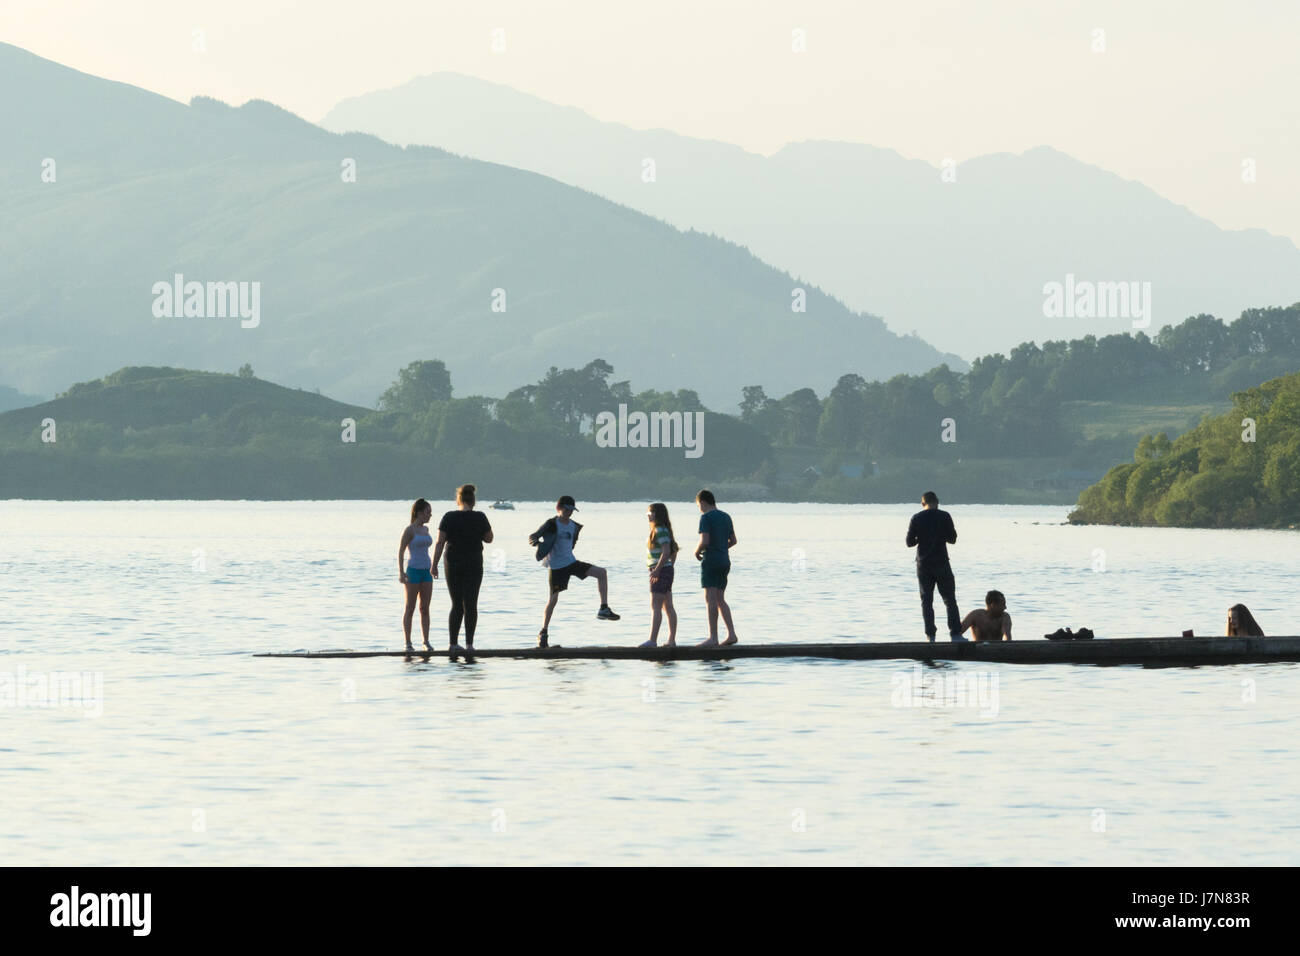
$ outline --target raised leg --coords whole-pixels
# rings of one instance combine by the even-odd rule
[[[601,567],[592,567],[589,572],[589,576],[594,577],[597,582],[601,606],[608,605],[607,570]]]

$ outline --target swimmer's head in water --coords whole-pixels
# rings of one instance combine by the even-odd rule
[[[1000,613],[1005,610],[1006,602],[1004,595],[999,590],[991,590],[987,592],[985,600],[986,605],[986,609],[992,612]]]

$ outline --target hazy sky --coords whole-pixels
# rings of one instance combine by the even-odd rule
[[[769,153],[788,142],[817,138],[869,143],[933,162],[1047,144],[1150,186],[1227,228],[1258,227],[1300,239],[1300,0],[936,0],[923,4],[818,0],[719,0],[458,2],[401,0],[2,0],[0,38],[86,72],[137,85],[180,100],[204,93],[237,104],[251,98],[269,99],[315,122],[342,98],[403,83],[415,76],[446,69],[488,79],[634,127],[659,127]],[[792,52],[792,30],[805,30],[807,52]],[[1257,182],[1242,182],[1245,160],[1254,160]],[[494,29],[504,30],[505,51],[492,51]]]

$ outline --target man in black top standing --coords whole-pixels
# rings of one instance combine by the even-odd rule
[[[929,641],[934,642],[937,631],[934,617],[933,594],[936,584],[946,607],[948,630],[953,641],[964,641],[961,631],[961,620],[955,596],[955,582],[945,545],[955,543],[958,537],[950,514],[938,508],[939,501],[934,491],[926,491],[922,497],[923,509],[911,518],[906,538],[907,547],[917,547],[916,563],[925,632]]]

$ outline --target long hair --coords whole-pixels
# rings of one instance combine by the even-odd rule
[[[466,504],[472,509],[476,502],[476,485],[465,483],[457,489],[457,500],[458,504]]]
[[[415,524],[418,513],[424,509],[430,507],[426,499],[420,498],[415,501],[411,509],[411,524]]]
[[[1260,637],[1265,636],[1262,629],[1246,606],[1240,603],[1232,606],[1229,612],[1236,612],[1238,623],[1234,636],[1253,636]]]
[[[658,529],[663,528],[667,530],[670,538],[671,550],[670,558],[675,558],[679,548],[674,535],[666,505],[660,501],[649,505],[652,516],[652,524],[647,543],[647,549],[652,550],[655,544]]]

